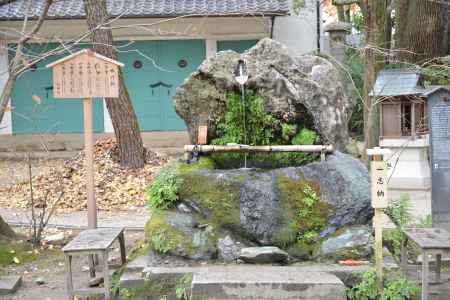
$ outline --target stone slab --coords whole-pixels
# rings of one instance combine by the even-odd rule
[[[202,272],[194,274],[192,284],[192,299],[199,299],[276,299],[280,300],[284,299],[327,300],[345,300],[346,298],[344,285],[340,279],[330,273],[314,272],[296,272],[295,268],[291,269],[280,269],[272,266],[272,268],[250,269],[246,270],[242,269],[238,272],[233,271],[233,269],[211,272]]]
[[[0,295],[12,294],[13,293],[19,288],[22,282],[22,277],[20,276],[1,276],[0,279]]]
[[[127,271],[122,274],[121,273],[119,284],[120,288],[131,288],[140,286],[144,283],[144,279],[141,272],[140,272]]]
[[[148,255],[143,255],[137,257],[128,263],[127,262],[126,268],[127,270],[132,271],[142,271],[146,268],[149,267],[152,261],[152,257]]]

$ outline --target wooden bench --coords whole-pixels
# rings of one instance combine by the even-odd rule
[[[75,295],[80,296],[99,294],[104,294],[106,300],[110,300],[110,293],[111,285],[109,276],[108,253],[113,243],[118,239],[120,247],[121,263],[122,265],[126,263],[124,228],[114,228],[112,229],[91,229],[83,231],[63,248],[62,251],[64,251],[67,276],[67,291],[69,300],[74,300]],[[98,255],[102,257],[103,267],[103,272],[104,288],[96,288],[74,289],[73,285],[72,266],[72,255],[88,255],[90,276],[91,278],[95,278],[95,269],[94,256]]]
[[[429,263],[429,255],[436,255],[436,282],[441,282],[441,262],[443,254],[450,254],[450,232],[446,230],[437,228],[416,228],[414,229],[406,229],[402,231],[405,236],[405,240],[402,242],[401,253],[401,261],[402,269],[406,271],[408,255],[407,254],[407,246],[408,240],[410,240],[417,244],[421,250],[422,256],[422,300],[428,300],[428,285]]]

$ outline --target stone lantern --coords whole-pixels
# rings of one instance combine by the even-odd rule
[[[328,51],[330,55],[334,57],[339,62],[343,63],[345,59],[346,39],[347,35],[351,32],[352,27],[350,23],[338,21],[326,25],[324,28],[324,32],[328,33],[329,37],[329,43],[328,47],[329,47]]]

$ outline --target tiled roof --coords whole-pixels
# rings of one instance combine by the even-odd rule
[[[418,71],[413,70],[395,69],[386,69],[379,72],[373,89],[370,94],[372,96],[392,96],[409,95],[420,94],[423,92],[419,84],[420,75]]]
[[[164,17],[202,15],[229,15],[233,14],[242,15],[284,15],[288,13],[289,9],[289,0],[106,0],[109,14],[112,16],[121,16],[130,18],[135,17]],[[84,9],[83,0],[56,0],[51,6],[48,15],[49,19],[82,18],[85,16]],[[27,10],[29,0],[12,0],[6,4],[0,5],[0,20],[12,20],[23,19]],[[43,10],[45,0],[33,0],[28,13],[29,18],[37,18]]]

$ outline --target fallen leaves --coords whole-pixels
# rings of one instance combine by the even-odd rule
[[[150,183],[154,173],[166,160],[154,152],[147,150],[145,167],[137,170],[122,168],[117,161],[118,149],[116,142],[110,138],[97,141],[94,148],[95,194],[98,208],[102,210],[121,209],[134,209],[145,205],[145,190]],[[71,211],[84,210],[87,206],[86,199],[84,153],[80,152],[74,157],[63,162],[63,165],[49,167],[33,177],[33,191],[36,205],[47,205],[51,207],[52,203],[41,203],[48,192],[49,201],[55,201],[60,193],[64,191],[64,196],[57,204],[57,211]],[[28,181],[4,188],[0,196],[0,206],[14,208],[30,208],[30,189]]]

